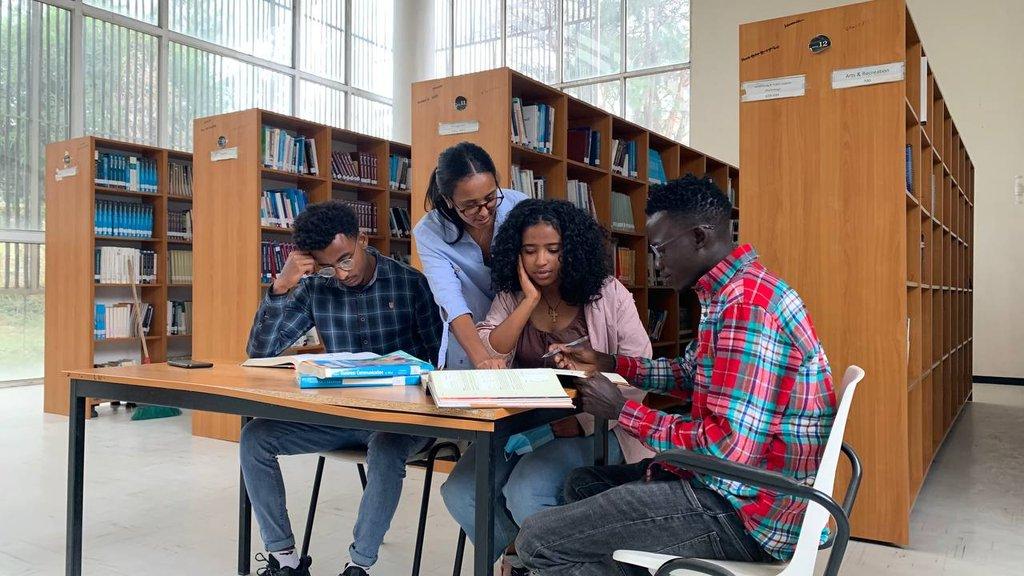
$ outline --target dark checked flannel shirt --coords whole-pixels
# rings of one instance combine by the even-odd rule
[[[794,290],[762,266],[751,246],[741,246],[700,279],[695,287],[702,309],[697,339],[690,344],[680,359],[617,358],[617,372],[641,389],[670,394],[693,403],[689,414],[679,415],[657,411],[628,400],[619,418],[620,425],[658,452],[678,447],[783,474],[802,482],[813,482],[837,408],[829,364],[802,300]],[[774,557],[788,560],[794,550],[806,506],[802,501],[720,478],[701,476],[695,479],[726,498],[735,507],[748,532]]]
[[[377,260],[376,271],[367,286],[349,288],[335,278],[306,277],[288,294],[271,295],[269,290],[255,316],[246,351],[250,357],[277,357],[315,325],[327,352],[371,352],[383,355],[398,350],[402,350],[419,358],[436,364],[442,328],[441,318],[425,277],[419,271],[382,255],[373,248],[366,248]]]

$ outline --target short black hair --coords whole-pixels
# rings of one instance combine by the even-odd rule
[[[518,272],[518,261],[522,247],[522,235],[528,227],[541,223],[548,223],[560,234],[562,244],[560,282],[560,295],[565,302],[577,307],[599,299],[602,286],[611,272],[607,255],[607,236],[592,216],[566,201],[529,199],[520,202],[512,209],[499,229],[492,246],[491,275],[495,290],[513,293],[521,290]]]
[[[732,204],[718,186],[708,177],[699,178],[690,173],[681,178],[650,187],[646,210],[648,216],[664,211],[675,216],[691,219],[697,223],[727,226],[732,213]]]
[[[353,210],[347,203],[337,200],[331,200],[325,202],[310,204],[295,218],[293,230],[293,238],[299,250],[307,251],[322,250],[332,243],[338,232],[352,239],[358,238],[359,230],[357,218]]]

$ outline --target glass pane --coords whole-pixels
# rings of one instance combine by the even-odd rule
[[[393,0],[350,0],[352,4],[352,60],[351,85],[388,98],[393,96],[393,38],[394,4]]]
[[[169,25],[172,30],[248,54],[286,65],[291,65],[292,39],[292,0],[218,0],[214,2],[207,0],[169,0]]]
[[[45,216],[44,189],[45,144],[69,137],[69,95],[70,69],[69,34],[70,12],[28,0],[0,1],[0,102],[4,103],[0,108],[0,191],[0,229],[43,230]],[[32,148],[37,133],[38,147]]]
[[[288,114],[292,110],[291,81],[289,76],[233,59],[171,42],[169,48],[168,98],[171,148],[190,150],[192,145],[192,122],[196,118],[255,107]]]
[[[664,136],[682,143],[688,143],[690,92],[689,87],[690,77],[688,69],[666,73],[626,79],[626,118]]]
[[[95,6],[102,9],[149,23],[154,25],[158,23],[158,0],[84,0],[84,4]]]
[[[158,136],[157,119],[158,96],[157,92],[158,76],[157,72],[158,42],[156,37],[100,20],[86,17],[84,21],[84,53],[83,60],[85,129],[87,133],[110,138],[156,145]]]
[[[627,29],[626,34],[628,70],[636,70],[666,65],[685,63],[689,61],[689,34],[690,0],[627,0]]]
[[[558,82],[558,59],[559,55],[558,38],[558,12],[560,0],[506,0],[507,13],[506,61],[508,66],[542,82],[553,84]]]
[[[563,6],[564,80],[569,81],[617,73],[622,70],[621,53],[622,32],[621,28],[622,0],[565,0]]]
[[[305,81],[300,81],[299,88],[299,103],[297,109],[297,115],[302,118],[335,127],[344,127],[345,109],[345,92],[316,83]]]
[[[344,73],[345,57],[344,53],[345,41],[344,33],[345,7],[343,0],[306,0],[301,4],[303,36],[316,41],[300,42],[301,57],[299,61],[299,69],[340,82],[345,82]]]
[[[451,0],[434,0],[434,37],[435,47],[433,77],[451,76],[452,72],[450,64],[452,35],[451,26]]]
[[[501,0],[455,0],[454,9],[454,74],[458,75],[495,68],[501,66]]]
[[[42,377],[44,353],[44,301],[42,271],[44,266],[43,245],[14,242],[0,242],[0,261],[6,262],[0,280],[0,380],[17,380]]]
[[[391,138],[393,129],[392,106],[390,105],[366,99],[352,94],[351,99],[351,130],[365,134],[387,139]]]
[[[622,116],[621,103],[621,81],[616,80],[614,81],[567,88],[564,91],[568,94],[605,110],[612,114]]]

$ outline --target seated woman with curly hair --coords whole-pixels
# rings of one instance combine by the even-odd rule
[[[590,347],[608,353],[651,357],[651,345],[630,292],[610,274],[605,233],[590,215],[561,200],[524,200],[509,213],[492,246],[491,276],[497,295],[485,320],[476,326],[488,355],[505,358],[509,366],[523,368],[554,367],[553,358],[542,358],[552,344],[571,342],[587,335]],[[563,483],[569,472],[592,461],[592,440],[584,437],[593,432],[593,417],[583,415],[556,422],[547,429],[533,430],[529,435],[536,449],[523,455],[511,454],[496,463],[495,478],[500,490],[496,490],[494,535],[497,550],[514,541],[520,522],[537,511],[562,504]],[[475,453],[472,446],[458,463],[441,490],[448,510],[473,539],[475,514],[474,489]],[[609,463],[636,462],[652,454],[635,439],[617,430],[609,438]],[[520,565],[511,548],[506,553],[503,573],[518,574]]]

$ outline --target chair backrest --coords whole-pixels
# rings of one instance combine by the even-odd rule
[[[813,485],[816,490],[829,495],[833,495],[835,478],[846,426],[853,397],[858,384],[866,374],[860,367],[853,365],[847,369],[837,393],[839,400],[837,411]],[[788,566],[780,575],[809,575],[813,574],[821,534],[829,519],[829,513],[819,505],[809,501],[794,554]]]

